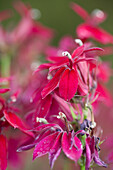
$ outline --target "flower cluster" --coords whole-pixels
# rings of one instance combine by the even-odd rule
[[[107,164],[99,158],[100,146],[103,142],[99,134],[98,127],[99,126],[95,121],[95,117],[100,110],[100,106],[102,101],[106,107],[112,107],[112,97],[110,92],[106,86],[112,73],[112,70],[109,63],[101,60],[100,56],[104,56],[113,53],[112,46],[96,47],[92,40],[93,39],[104,45],[109,44],[113,44],[113,36],[98,26],[102,22],[105,20],[107,15],[102,10],[95,10],[90,15],[80,6],[74,3],[71,4],[71,8],[84,19],[84,23],[79,25],[76,30],[76,40],[71,36],[66,36],[60,39],[58,47],[55,47],[49,44],[53,38],[54,32],[53,30],[44,26],[35,19],[40,16],[40,12],[39,11],[23,4],[20,0],[13,5],[16,11],[20,14],[21,18],[18,24],[10,31],[5,29],[0,24],[0,66],[0,134],[0,170],[5,170],[7,167],[7,162],[14,169],[23,165],[24,165],[23,153],[22,155],[17,152],[25,151],[34,148],[33,155],[33,160],[46,154],[49,154],[49,161],[51,169],[53,168],[56,159],[57,159],[61,152],[63,152],[65,156],[72,160],[82,168],[88,170],[88,169],[98,165],[106,168]],[[14,15],[9,11],[4,11],[0,13],[0,22]],[[113,152],[107,157],[113,161]],[[11,138],[11,134],[15,134],[15,138]],[[45,61],[47,63],[41,63],[41,61]],[[19,130],[14,130],[16,128]]]

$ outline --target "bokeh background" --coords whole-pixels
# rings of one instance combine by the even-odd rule
[[[105,11],[108,15],[108,16],[107,20],[103,23],[101,25],[104,29],[113,34],[113,0],[72,0],[74,1],[68,0],[24,0],[22,1],[29,4],[34,8],[39,9],[41,13],[41,17],[39,19],[40,22],[46,26],[47,26],[54,29],[55,31],[55,37],[53,41],[52,42],[53,45],[57,45],[61,37],[65,35],[71,35],[76,38],[75,31],[76,26],[82,22],[82,19],[76,14],[73,11],[70,7],[70,2],[75,2],[82,6],[84,8],[90,13],[93,9],[100,9]],[[96,117],[97,121],[97,124],[104,128],[103,136],[106,138],[107,134],[109,133],[109,134],[113,132],[113,111],[108,108],[104,108],[104,106],[102,106],[101,113]],[[28,151],[28,156],[26,156],[26,162],[25,169],[28,170],[49,170],[49,162],[46,156],[42,158],[36,159],[33,163],[32,160],[32,151]],[[18,22],[19,18],[19,17],[12,7],[14,0],[0,0],[0,11],[7,9],[11,9],[14,11],[14,15],[9,19],[8,20],[3,22],[5,28],[10,22],[10,24],[14,25]],[[73,162],[68,160],[67,158],[61,155],[56,162],[54,168],[54,170],[73,170],[78,168],[76,167],[75,167]],[[102,159],[106,160],[107,152],[104,148],[104,144],[103,143],[101,154]],[[112,64],[112,68],[113,66],[113,55],[109,56],[103,59],[105,60],[109,60]],[[112,89],[113,79],[111,79],[109,84],[108,87],[113,91]],[[111,164],[108,169],[112,169],[113,165]],[[105,168],[96,168],[98,167],[94,168],[97,169],[103,170]]]

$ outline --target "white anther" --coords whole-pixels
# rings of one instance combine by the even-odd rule
[[[47,124],[48,124],[47,120],[43,118],[36,117],[36,122]]]
[[[32,19],[40,19],[41,15],[41,14],[40,10],[36,9],[31,9],[30,12]]]
[[[70,59],[72,59],[72,58],[71,54],[67,51],[63,52],[62,51],[62,56],[66,56]]]
[[[104,16],[104,12],[99,9],[95,9],[94,11],[93,9],[92,15],[95,16],[95,15],[100,18],[103,18]]]
[[[59,111],[59,116],[56,117],[59,119],[64,119],[62,118],[66,119],[66,115],[64,113],[60,112]]]
[[[52,75],[48,74],[47,79],[50,80],[52,79]]]
[[[75,39],[75,43],[78,44],[80,45],[78,46],[82,46],[83,44],[83,42],[79,39]]]
[[[96,122],[92,122],[90,126],[92,129],[96,127]]]

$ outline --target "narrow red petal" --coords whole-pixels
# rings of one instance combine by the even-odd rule
[[[42,70],[48,69],[53,65],[50,63],[44,63],[46,64],[42,64],[33,72],[35,73]]]
[[[90,138],[86,138],[86,164],[85,169],[88,170],[89,170],[90,165],[91,161],[91,151],[89,146],[90,144]]]
[[[9,123],[9,124],[15,128],[17,128],[27,134],[33,137],[34,137],[34,134],[32,132],[28,131],[28,127],[26,123],[24,122],[23,121],[21,118],[14,114],[15,113],[7,112],[5,109],[4,114],[5,118]]]
[[[57,86],[59,82],[61,76],[65,68],[63,66],[62,68],[58,70],[54,76],[45,87],[42,91],[41,96],[42,94],[42,98],[44,98],[54,90]]]
[[[78,85],[78,77],[77,72],[76,70],[72,70],[66,69],[68,70],[65,70],[60,80],[59,87],[59,92],[61,96],[62,97],[67,101],[68,101],[75,95]]]
[[[96,90],[99,95],[99,99],[98,97],[99,100],[104,102],[108,107],[113,105],[113,101],[112,96],[110,92],[106,87],[99,83],[98,84],[98,85]]]
[[[8,89],[4,88],[6,89],[0,89],[0,93],[5,93],[9,91],[11,89],[7,88]]]
[[[6,142],[7,144],[5,136],[1,135],[0,136],[0,170],[6,170],[7,166],[7,145]]]
[[[85,20],[89,18],[90,17],[86,10],[85,11],[82,7],[75,3],[71,3],[71,7],[80,17],[81,15],[81,19],[82,18]]]
[[[74,52],[72,54],[72,58],[77,57],[75,56],[80,56],[84,51],[84,45],[81,46],[74,50]]]
[[[44,118],[47,114],[49,111],[52,101],[52,96],[50,95],[49,94],[46,98],[42,99],[41,100],[41,101],[36,111],[36,116],[43,118],[42,117]]]
[[[82,146],[81,142],[76,136],[73,138],[75,145],[71,146],[72,142],[72,139],[71,132],[67,134],[67,132],[64,132],[62,140],[62,148],[67,157],[70,158],[70,159],[75,161],[75,162],[81,157],[82,153]],[[76,148],[75,146],[76,144]]]
[[[53,127],[60,127],[56,124],[50,123],[52,124],[44,124],[36,127],[31,130],[33,131],[39,131]]]
[[[56,138],[58,134],[58,132],[56,132],[53,134],[48,136],[43,139],[37,144],[33,153],[33,160],[44,155],[48,153],[53,145]]]
[[[57,137],[55,142],[52,148],[50,149],[49,156],[50,165],[51,169],[53,168],[54,164],[55,161],[60,154],[61,150],[61,141],[62,133],[60,133]]]

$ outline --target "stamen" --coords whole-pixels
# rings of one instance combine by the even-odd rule
[[[50,80],[52,79],[52,75],[48,74],[47,79]]]
[[[66,115],[64,113],[60,112],[59,111],[59,116],[56,117],[59,119],[66,119]]]
[[[99,9],[95,9],[94,11],[93,9],[92,16],[96,16],[100,18],[103,18],[104,16],[104,12],[103,11]]]
[[[96,122],[92,122],[90,126],[92,129],[96,127]]]
[[[79,39],[75,39],[75,43],[78,44],[80,45],[78,46],[82,46],[83,44],[83,42]]]
[[[72,58],[71,54],[67,51],[61,53],[63,54],[61,55],[66,56],[70,59],[72,59]]]
[[[36,117],[36,122],[47,124],[48,124],[47,120],[43,118]]]
[[[30,10],[30,14],[33,20],[34,19],[40,19],[41,18],[41,14],[40,10],[36,9],[32,9]]]

